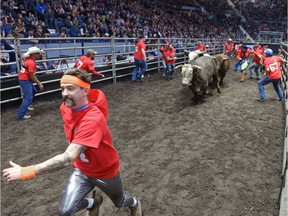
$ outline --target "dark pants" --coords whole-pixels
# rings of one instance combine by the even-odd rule
[[[119,173],[113,178],[107,179],[103,179],[91,178],[82,173],[78,168],[74,168],[67,182],[61,198],[58,213],[61,216],[67,216],[74,215],[78,211],[82,209],[86,208],[88,203],[86,199],[84,199],[87,194],[92,191],[95,186],[96,186],[106,194],[112,201],[116,207],[128,206],[132,205],[134,201],[133,197],[129,194],[123,191],[121,178]]]

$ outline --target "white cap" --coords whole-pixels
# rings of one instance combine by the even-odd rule
[[[228,41],[232,41],[231,37],[230,39],[229,37]]]

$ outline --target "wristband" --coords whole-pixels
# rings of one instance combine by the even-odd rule
[[[33,178],[37,176],[35,172],[35,165],[33,165],[26,167],[22,167],[20,171],[20,176],[21,180],[27,180]]]

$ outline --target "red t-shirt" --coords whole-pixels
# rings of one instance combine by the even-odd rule
[[[145,57],[142,52],[141,50],[143,49],[146,50],[146,46],[144,42],[141,40],[139,40],[136,44],[134,55],[134,58],[138,60],[146,60],[144,59]]]
[[[109,129],[106,123],[106,119],[102,113],[95,104],[89,102],[87,108],[80,110],[76,111],[69,108],[63,103],[60,107],[64,124],[64,130],[66,134],[66,138],[69,143],[75,143],[89,147],[74,161],[73,166],[77,167],[80,170],[86,175],[93,178],[112,178],[116,176],[120,170],[119,165],[119,158],[118,154],[116,150],[112,144],[112,137]]]
[[[89,57],[85,56],[81,56],[74,66],[74,68],[77,68],[81,70],[86,70],[88,72],[92,73],[96,76],[101,76],[103,75],[97,72],[96,71],[94,67],[94,63]]]
[[[168,49],[165,54],[166,59],[166,63],[169,64],[175,64],[176,60],[176,59],[169,60],[166,58],[170,57],[168,58],[174,58],[176,53],[176,50],[175,49],[169,50],[171,49]]]
[[[254,53],[252,50],[248,49],[247,48],[246,52],[243,52],[242,49],[239,53],[238,51],[237,58],[237,59],[241,59],[245,60],[249,58],[250,55]]]
[[[204,44],[201,44],[196,46],[194,51],[199,50],[202,52],[206,52],[206,48]]]
[[[228,54],[233,54],[234,50],[234,43],[232,42],[228,42],[224,44],[225,52]]]
[[[266,58],[264,61],[264,65],[265,69],[269,67],[268,78],[273,79],[278,79],[282,77],[282,73],[281,66],[282,58],[278,56],[273,56]]]
[[[29,73],[36,73],[36,63],[34,59],[30,57],[29,57],[25,59],[22,66],[21,67],[20,72],[18,76],[18,79],[21,80],[30,80]]]
[[[253,50],[257,53],[254,53],[254,57],[253,61],[259,64],[262,63],[262,58],[260,57],[262,57],[264,53],[264,49],[260,46],[254,49],[256,50]]]

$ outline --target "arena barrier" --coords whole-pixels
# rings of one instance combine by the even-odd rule
[[[44,59],[36,61],[37,65],[41,65],[45,69],[37,71],[37,76],[44,86],[45,90],[35,95],[37,97],[54,93],[60,91],[59,82],[64,71],[69,68],[73,67],[78,58],[86,53],[87,49],[93,49],[98,52],[94,59],[96,71],[104,74],[106,78],[92,77],[92,85],[100,86],[103,84],[112,84],[122,80],[130,78],[134,67],[134,58],[135,38],[75,38],[50,38],[16,39],[12,40],[7,38],[3,41],[11,41],[8,45],[9,50],[1,51],[1,53],[8,53],[16,60],[3,65],[14,65],[16,69],[14,73],[1,76],[1,105],[13,102],[21,102],[22,96],[22,92],[17,80],[18,72],[21,66],[22,55],[32,46],[37,46],[45,52]],[[197,41],[201,40],[204,44],[208,46],[207,50],[209,54],[214,55],[223,51],[223,41],[195,38],[193,40],[185,38],[147,38],[145,42],[147,46],[147,63],[148,67],[146,75],[150,73],[160,71],[162,67],[160,48],[167,43],[172,43],[177,51],[177,64],[186,62],[187,58],[184,54],[184,50],[193,50]]]
[[[284,141],[283,161],[282,170],[282,175],[281,177],[282,181],[278,200],[279,210],[279,216],[287,216],[288,214],[288,179],[287,175],[288,163],[288,48],[287,44],[285,44],[281,43],[281,53],[286,61],[286,65],[282,68],[283,73],[282,82],[282,86],[284,90],[285,100],[285,104],[286,120],[285,124]]]

